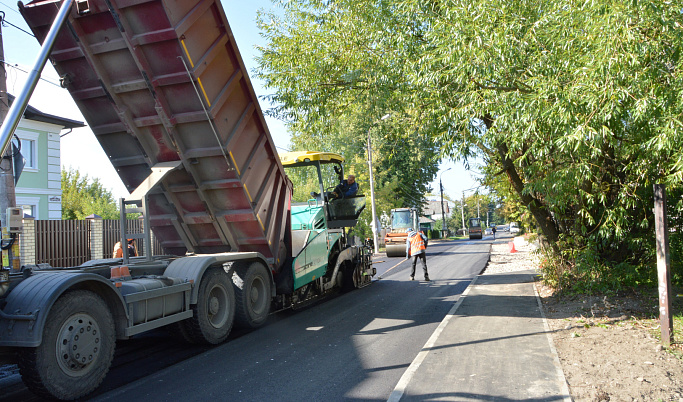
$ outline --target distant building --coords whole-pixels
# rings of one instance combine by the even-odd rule
[[[28,105],[15,133],[21,143],[21,153],[25,162],[15,189],[17,207],[23,207],[24,213],[43,220],[61,220],[61,203],[62,199],[61,182],[60,133],[63,129],[71,129],[85,126],[83,122],[60,117],[44,113]],[[10,106],[14,100],[14,96],[8,94]],[[11,141],[16,145],[16,138]]]
[[[434,220],[427,217],[421,216],[419,217],[419,221],[420,229],[423,230],[431,230],[433,229],[433,225],[435,222]]]
[[[434,220],[442,220],[442,205],[440,200],[427,200],[423,207],[423,215],[430,218]],[[443,204],[443,214],[447,217],[451,216],[451,208],[448,201],[444,199]]]

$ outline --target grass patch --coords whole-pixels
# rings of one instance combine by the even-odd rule
[[[672,306],[673,339],[673,342],[668,346],[667,351],[677,358],[683,361],[683,311]],[[655,316],[655,318],[639,320],[641,325],[649,327],[651,335],[658,340],[661,345],[662,341],[661,335],[662,333],[659,318]]]
[[[673,313],[672,319],[673,323],[674,342],[670,345],[669,349],[673,355],[680,359],[683,359],[683,312],[679,311]],[[659,334],[661,337],[661,330]]]

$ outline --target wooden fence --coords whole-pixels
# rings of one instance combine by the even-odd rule
[[[34,220],[24,220],[24,232],[20,238],[20,242],[35,247],[22,247],[21,257],[22,265],[47,263],[54,267],[70,267],[77,266],[91,259],[111,258],[114,245],[120,240],[120,220]],[[127,233],[143,233],[143,220],[127,220]],[[153,255],[165,254],[162,245],[152,236]],[[140,255],[144,255],[144,242],[136,241]]]

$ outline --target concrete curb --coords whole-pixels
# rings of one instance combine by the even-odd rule
[[[561,383],[560,386],[561,391],[564,396],[563,402],[572,402],[567,381],[562,368],[557,351],[555,347],[550,328],[545,315],[540,296],[536,287],[535,281],[533,284],[534,293],[536,297],[547,338],[553,357],[553,363],[556,369],[558,377]]]

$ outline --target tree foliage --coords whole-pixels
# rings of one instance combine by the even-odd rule
[[[681,53],[683,42],[683,8],[680,1],[591,0],[534,0],[515,3],[503,0],[374,0],[293,0],[282,3],[285,17],[263,16],[260,26],[269,43],[262,51],[260,76],[276,91],[272,98],[282,106],[274,113],[286,118],[302,133],[339,123],[366,129],[374,118],[389,110],[398,117],[392,120],[391,134],[438,146],[441,156],[467,159],[477,154],[487,162],[485,181],[498,181],[498,190],[532,219],[552,246],[553,271],[547,271],[558,286],[580,280],[620,285],[641,283],[653,257],[652,183],[662,182],[678,189],[683,178],[682,130],[683,88]]]
[[[386,49],[376,48],[363,38],[365,18],[375,18],[375,28],[380,29],[381,20],[369,15],[355,15],[344,12],[324,2],[286,2],[283,17],[262,14],[260,21],[262,32],[268,41],[268,46],[261,48],[260,69],[257,73],[276,93],[270,97],[279,107],[268,112],[287,121],[292,137],[292,148],[298,150],[320,150],[340,153],[346,158],[347,171],[356,175],[362,191],[369,195],[369,174],[367,158],[367,139],[371,138],[373,172],[375,188],[388,196],[380,204],[378,216],[396,207],[421,207],[430,182],[438,170],[439,148],[423,131],[424,127],[413,117],[420,111],[408,108],[399,99],[400,92],[393,85],[401,79],[392,68],[381,68],[386,62]],[[387,114],[391,117],[385,121],[379,118]]]
[[[87,175],[81,175],[80,171],[69,168],[68,170],[62,169],[61,174],[62,200],[62,219],[84,219],[88,216],[94,214],[101,216],[104,219],[119,219],[119,214],[117,205],[110,190],[106,189],[100,182],[98,178],[90,180]]]
[[[662,181],[679,184],[680,151],[679,138],[681,109],[681,5],[647,2],[542,2],[506,4],[502,2],[462,4],[457,15],[452,7],[410,2],[407,8],[426,17],[434,28],[428,39],[433,57],[420,77],[426,85],[436,88],[446,107],[435,111],[434,120],[448,112],[465,142],[477,147],[487,160],[490,174],[505,173],[515,196],[551,242],[566,268],[557,275],[558,286],[577,278],[620,284],[626,276],[632,284],[639,281],[636,271],[652,262],[652,183]],[[622,267],[612,271],[605,267]]]

